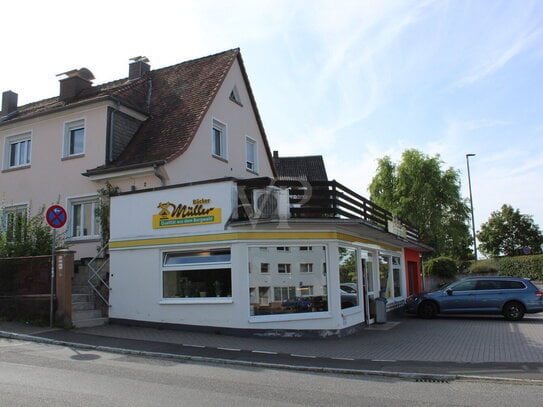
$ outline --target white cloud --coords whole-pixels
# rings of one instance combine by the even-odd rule
[[[456,86],[461,87],[469,85],[484,79],[498,71],[524,51],[535,45],[541,37],[543,29],[540,28],[518,33],[515,37],[503,44],[494,44],[483,50],[472,68],[462,77],[456,82]]]

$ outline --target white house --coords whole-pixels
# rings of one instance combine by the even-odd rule
[[[99,190],[108,182],[123,191],[144,189],[229,176],[243,178],[275,175],[270,150],[239,50],[235,49],[152,71],[145,57],[134,58],[130,64],[128,77],[99,85],[93,85],[94,75],[86,68],[76,69],[60,74],[60,95],[18,107],[16,93],[9,91],[3,93],[0,121],[0,199],[1,227],[7,227],[9,217],[34,214],[52,204],[61,204],[67,209],[69,222],[65,229],[67,242],[77,253],[77,258],[94,256],[100,240],[100,225],[95,216]]]

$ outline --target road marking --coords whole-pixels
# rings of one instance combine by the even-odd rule
[[[183,344],[183,346],[188,347],[201,348],[205,348],[205,346],[201,345],[195,345]]]
[[[279,353],[277,352],[269,351],[253,350],[252,351],[253,353],[268,354],[276,355]]]
[[[397,360],[393,360],[381,359],[375,359],[371,361],[374,362],[397,362]]]
[[[217,349],[221,350],[230,351],[235,351],[239,352],[242,350],[240,349],[230,348],[218,347]]]
[[[291,354],[289,355],[293,357],[308,358],[317,358],[317,356],[305,355],[295,354]]]
[[[352,361],[356,360],[353,358],[347,358],[335,357],[331,357],[331,359],[336,360]]]

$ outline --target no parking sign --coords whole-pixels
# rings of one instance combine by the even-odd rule
[[[52,205],[46,210],[45,217],[46,221],[51,228],[53,228],[52,233],[52,250],[51,273],[51,285],[50,292],[51,290],[50,301],[50,327],[54,326],[53,325],[54,316],[54,300],[53,302],[54,294],[55,266],[55,253],[56,233],[56,229],[63,227],[66,223],[67,219],[67,212],[62,206],[58,205]]]
[[[56,229],[63,227],[66,223],[67,219],[67,215],[66,211],[62,206],[58,205],[51,205],[47,210],[45,216],[47,222],[51,227]]]

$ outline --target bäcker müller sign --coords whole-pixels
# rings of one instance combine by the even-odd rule
[[[175,204],[171,202],[161,202],[156,206],[160,210],[158,214],[153,215],[153,228],[158,229],[162,228],[186,226],[191,226],[221,223],[221,208],[210,207],[211,199],[205,198],[193,199],[190,204],[183,203]]]

